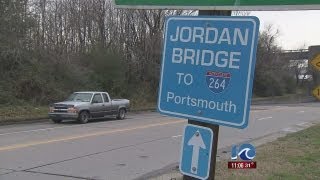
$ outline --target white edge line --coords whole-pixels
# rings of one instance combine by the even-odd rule
[[[178,138],[183,136],[181,135],[175,135],[177,136],[172,136],[172,138]]]
[[[259,121],[263,120],[272,119],[274,117],[266,117],[257,119]]]
[[[305,122],[297,124],[297,126],[301,126],[306,127],[310,124],[308,122]]]
[[[168,25],[170,21],[175,19],[182,20],[188,20],[192,19],[201,20],[214,20],[225,21],[223,20],[232,21],[246,21],[253,22],[254,24],[252,40],[252,45],[250,57],[250,62],[248,72],[248,77],[246,78],[250,78],[253,58],[254,44],[257,31],[256,30],[256,24],[255,20],[250,17],[251,18],[241,18],[237,17],[231,18],[221,18],[217,17],[211,18],[205,18],[197,16],[193,16],[187,17],[183,16],[181,17],[177,16],[173,16],[168,18],[166,25],[165,32],[165,38],[164,36],[165,42],[163,52],[162,65],[159,95],[158,102],[158,107],[159,111],[165,113],[173,115],[186,117],[204,120],[205,121],[213,122],[217,122],[222,124],[240,127],[244,124],[248,113],[246,112],[248,107],[247,101],[248,101],[249,92],[248,90],[250,85],[250,81],[251,80],[247,79],[247,88],[246,93],[247,91],[245,102],[244,113],[243,111],[244,116],[243,121],[240,123],[234,123],[213,119],[201,117],[185,114],[162,110],[160,104],[161,104],[162,86],[164,67],[166,52],[165,53],[167,42],[167,36],[168,30],[167,32]]]
[[[299,131],[290,127],[286,128],[283,128],[282,131],[289,132],[295,132]]]

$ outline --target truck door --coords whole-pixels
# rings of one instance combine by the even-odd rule
[[[104,114],[107,115],[113,115],[112,108],[113,110],[112,103],[106,93],[102,93],[102,94],[104,101]]]
[[[91,112],[92,117],[103,117],[104,115],[104,104],[102,96],[100,93],[96,93],[95,95],[94,93],[94,96],[92,100],[91,105],[89,109],[90,109],[90,114]]]

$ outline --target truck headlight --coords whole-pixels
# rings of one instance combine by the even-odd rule
[[[67,111],[69,113],[77,113],[78,111],[79,110],[74,107],[69,107]]]
[[[50,106],[49,109],[50,114],[51,113],[54,112],[54,107]]]

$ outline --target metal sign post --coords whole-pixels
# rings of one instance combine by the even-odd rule
[[[210,128],[213,132],[214,135],[212,145],[212,150],[211,159],[210,170],[208,180],[214,180],[215,176],[216,162],[217,150],[218,144],[219,126],[219,125],[210,124],[197,121],[194,121],[189,119],[187,124],[191,124],[205,127]],[[231,16],[231,12],[233,11],[216,11],[204,10],[200,10],[199,12],[199,16],[204,15],[226,16]],[[194,180],[197,179],[186,175],[184,175],[183,179],[186,180]]]

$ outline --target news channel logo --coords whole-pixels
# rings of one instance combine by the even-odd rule
[[[231,159],[233,160],[237,160],[238,158],[238,157],[242,160],[246,161],[250,161],[254,159],[256,155],[256,151],[255,147],[251,144],[243,144],[238,147],[235,145],[232,146],[231,155]]]

